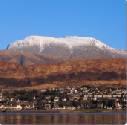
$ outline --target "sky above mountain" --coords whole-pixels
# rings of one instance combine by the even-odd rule
[[[125,8],[126,4],[125,0],[19,0],[21,1],[13,0],[1,0],[0,3],[0,49],[2,49],[6,48],[8,44],[16,40],[21,39],[25,39],[23,38],[30,35],[51,36],[57,37],[70,36],[83,36],[88,37],[86,36],[94,37],[114,48],[123,49],[125,49]]]

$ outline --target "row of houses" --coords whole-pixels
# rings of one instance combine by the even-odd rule
[[[24,92],[16,91],[10,93],[8,97],[7,94],[8,93],[1,91],[0,96],[0,110],[18,110],[16,111],[25,110],[70,110],[96,109],[113,109],[111,110],[118,109],[126,109],[126,105],[127,99],[126,101],[127,92],[126,88],[117,88],[109,87],[105,88],[95,87],[84,86],[78,87],[69,87],[69,86],[65,88],[56,88],[41,90],[37,90],[32,92],[26,91],[24,89]]]

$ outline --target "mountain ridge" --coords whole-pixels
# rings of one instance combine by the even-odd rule
[[[84,37],[72,36],[56,38],[55,37],[35,36],[28,36],[23,40],[19,40],[10,44],[6,50],[2,52],[9,53],[3,55],[7,55],[7,57],[5,56],[1,56],[2,54],[0,54],[0,59],[2,61],[5,59],[9,60],[9,62],[14,62],[17,60],[18,63],[21,62],[21,57],[24,57],[24,61],[21,63],[29,65],[29,64],[48,63],[46,64],[53,63],[57,63],[71,59],[92,59],[119,58],[127,58],[127,52],[125,51],[115,50],[117,49],[112,48],[98,40],[92,37]],[[12,54],[15,59],[15,61],[13,57],[13,60],[12,58]],[[17,59],[16,57],[17,55]]]
[[[41,46],[42,48],[43,44],[46,44],[46,42],[50,44],[51,43],[55,43],[59,44],[66,43],[71,49],[74,46],[80,46],[82,44],[88,45],[92,45],[96,44],[100,47],[106,47],[112,49],[114,49],[101,42],[93,37],[81,37],[75,36],[59,37],[54,37],[38,36],[29,36],[27,37],[23,40],[18,40],[9,45],[8,48],[15,47],[25,46],[29,45],[30,46],[34,45],[39,44],[40,48]]]

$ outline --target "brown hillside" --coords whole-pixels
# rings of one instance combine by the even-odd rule
[[[97,83],[102,85],[103,84],[109,84],[107,83],[114,84],[126,84],[126,63],[125,59],[107,59],[103,60],[100,59],[96,60],[73,60],[57,64],[46,64],[36,65],[32,65],[25,67],[22,66],[15,63],[0,62],[0,83],[1,87],[14,87],[12,86],[18,87],[16,86],[22,87],[41,86],[45,87],[46,86],[51,85],[51,84],[55,86],[57,85],[61,86],[72,85],[90,84]]]

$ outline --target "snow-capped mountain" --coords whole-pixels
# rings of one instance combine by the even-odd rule
[[[125,69],[126,65],[126,60],[121,58],[127,58],[127,52],[125,51],[117,50],[110,47],[98,40],[94,38],[88,37],[80,37],[74,36],[62,38],[47,37],[35,36],[30,36],[23,40],[19,40],[14,42],[8,46],[6,50],[0,52],[0,85],[3,87],[30,87],[35,86],[39,88],[39,90],[42,85],[42,88],[46,86],[59,86],[57,87],[64,86],[77,86],[87,84],[94,85],[115,84],[121,84],[123,85],[127,82],[124,82],[126,78],[126,73]],[[120,59],[113,59],[118,58]]]
[[[84,37],[72,36],[61,38],[50,37],[40,36],[28,36],[30,37],[26,37],[24,40],[20,40],[16,41],[8,46],[8,49],[11,50],[17,50],[21,52],[30,52],[45,56],[46,57],[50,57],[50,58],[66,60],[67,59],[77,59],[81,58],[86,59],[107,58],[116,58],[127,57],[127,53],[124,51],[117,50],[112,48],[100,41],[92,37]]]
[[[8,47],[11,48],[15,48],[13,47],[20,49],[18,48],[25,47],[29,47],[38,46],[40,49],[40,51],[44,51],[42,50],[46,47],[44,46],[49,46],[54,44],[55,45],[61,45],[61,46],[63,45],[69,48],[69,49],[73,49],[73,47],[80,46],[96,46],[101,49],[105,49],[105,48],[109,49],[113,49],[112,48],[103,43],[96,39],[91,37],[81,37],[73,36],[62,38],[49,37],[39,36],[31,36],[27,37],[23,40],[19,40],[13,43]]]

